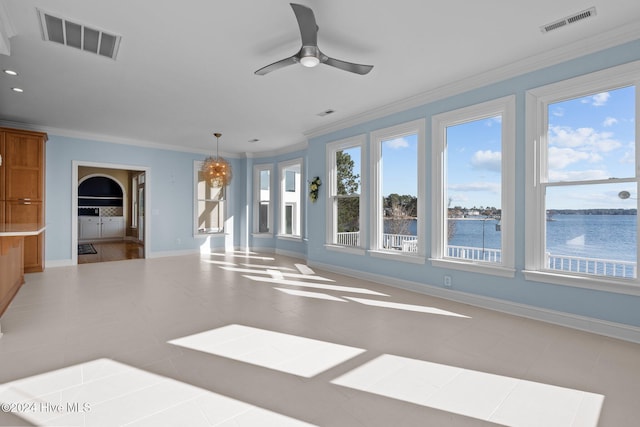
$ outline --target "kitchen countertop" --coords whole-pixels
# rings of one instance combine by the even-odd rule
[[[37,235],[41,233],[45,230],[46,226],[44,224],[27,223],[23,224],[0,224],[0,237],[4,237],[29,236]]]

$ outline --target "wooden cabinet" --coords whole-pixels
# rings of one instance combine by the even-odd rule
[[[0,223],[15,224],[44,224],[45,180],[45,143],[48,137],[45,133],[26,131],[0,127],[0,153],[2,160],[0,167]],[[24,246],[24,265],[26,273],[44,271],[44,233],[36,236],[25,237]]]

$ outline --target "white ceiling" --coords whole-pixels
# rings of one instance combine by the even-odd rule
[[[14,69],[20,76],[0,75],[0,121],[6,124],[26,124],[52,132],[124,142],[176,147],[189,151],[206,152],[216,145],[212,132],[222,132],[220,151],[227,153],[254,153],[278,151],[306,141],[307,136],[378,115],[435,96],[504,78],[532,67],[537,68],[640,37],[640,2],[625,0],[448,1],[408,0],[296,0],[312,8],[319,26],[318,45],[325,54],[343,60],[375,66],[369,75],[355,75],[324,65],[310,69],[296,65],[259,77],[253,71],[298,52],[300,45],[298,25],[288,0],[183,1],[167,0],[1,0],[0,5],[2,32],[10,38],[10,55],[0,55],[0,69]],[[116,61],[43,40],[35,8],[122,36]],[[594,6],[597,16],[548,33],[540,32],[540,26]],[[336,112],[322,118],[316,114],[330,108]],[[21,94],[10,91],[15,85],[25,90]]]

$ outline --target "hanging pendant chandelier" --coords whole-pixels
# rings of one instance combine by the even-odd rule
[[[231,166],[228,161],[218,155],[219,145],[219,138],[223,134],[219,133],[212,134],[216,137],[216,157],[210,156],[205,159],[201,169],[205,179],[209,181],[212,186],[217,187],[223,187],[229,184],[232,177],[232,171]]]

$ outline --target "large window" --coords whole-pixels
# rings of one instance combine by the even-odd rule
[[[279,163],[280,195],[280,221],[279,236],[301,238],[302,198],[302,159],[296,159],[290,161]]]
[[[195,172],[195,216],[194,225],[196,234],[224,233],[225,201],[226,188],[222,187],[213,186],[210,180],[205,179],[204,175],[200,170],[203,162],[195,162],[194,166]]]
[[[434,217],[432,233],[432,259],[435,264],[444,264],[448,267],[508,276],[514,274],[513,234],[515,162],[514,151],[515,136],[514,115],[515,97],[507,97],[442,114],[433,117],[433,173]]]
[[[272,234],[272,202],[271,181],[272,165],[255,165],[254,170],[254,233]]]
[[[419,120],[403,124],[373,132],[371,136],[371,158],[374,163],[372,169],[372,221],[371,244],[372,253],[387,256],[399,255],[398,259],[409,259],[424,255],[424,217],[421,204],[425,202],[424,195],[425,169],[424,136],[425,120]]]
[[[357,248],[364,247],[365,243],[362,233],[363,201],[361,196],[363,192],[362,160],[365,136],[357,137],[331,143],[327,145],[327,175],[328,179],[327,192],[328,199],[327,208],[327,244],[350,248]]]
[[[637,284],[638,240],[638,187],[636,137],[638,123],[637,116],[637,90],[635,85],[640,67],[640,63],[633,63],[530,91],[527,95],[527,148],[528,184],[527,188],[528,240],[526,259],[527,277],[534,280],[541,279],[560,283],[626,291],[625,286]]]

